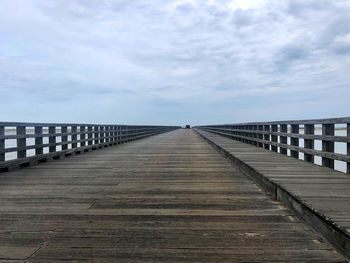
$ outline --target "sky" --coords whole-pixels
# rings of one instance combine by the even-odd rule
[[[0,5],[0,121],[6,121],[127,124],[192,125],[350,116],[350,0],[148,0],[1,0]]]

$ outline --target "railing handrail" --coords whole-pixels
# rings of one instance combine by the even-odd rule
[[[287,155],[289,149],[291,157],[299,158],[299,153],[304,153],[304,160],[309,162],[314,163],[314,156],[322,157],[322,165],[334,169],[334,160],[347,162],[347,172],[350,173],[350,117],[343,117],[341,118],[333,118],[305,120],[278,121],[264,122],[253,122],[229,124],[197,126],[193,127],[228,137],[235,140],[254,145],[272,151]],[[335,143],[346,143],[347,149],[347,154],[335,153]],[[346,130],[346,136],[335,135],[336,125],[345,125],[342,129]],[[314,146],[315,140],[322,141],[322,150],[316,150]],[[321,125],[322,129],[322,134],[314,134],[318,127],[317,125]],[[304,145],[302,148],[299,144],[300,139],[304,139]],[[290,142],[288,144],[288,138],[290,138]],[[303,129],[304,133],[299,132]]]
[[[116,124],[86,123],[48,123],[28,122],[12,122],[0,121],[0,126],[7,126],[11,127],[16,126],[25,126],[29,127],[42,126],[46,127],[51,126],[100,126],[119,126],[138,127],[178,127],[180,126],[152,125],[144,125],[140,124],[138,125],[120,124]]]
[[[298,124],[302,125],[309,124],[343,124],[350,123],[350,117],[340,117],[338,118],[334,118],[314,119],[292,120],[278,121],[256,122],[234,123],[220,124],[216,124],[204,125],[196,126],[194,127],[213,126],[222,126],[243,125],[268,125],[293,124]]]

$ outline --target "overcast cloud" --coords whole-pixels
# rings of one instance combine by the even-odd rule
[[[3,0],[0,4],[0,119],[4,121],[26,121],[152,124],[179,124],[232,123],[236,122],[349,116],[350,112],[350,1],[324,0],[202,0],[11,0]]]

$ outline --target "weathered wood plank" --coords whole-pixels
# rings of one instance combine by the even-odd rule
[[[348,175],[332,170],[328,168],[319,166],[259,148],[255,148],[250,145],[241,143],[216,134],[200,131],[200,133],[216,145],[236,162],[248,173],[275,195],[278,199],[292,206],[299,215],[307,221],[315,228],[329,238],[337,248],[345,254],[349,252],[349,241],[350,233],[348,227],[342,225],[345,219],[350,220],[350,179]]]
[[[62,262],[66,261],[83,262],[91,261],[100,262],[234,262],[238,261],[265,262],[277,261],[288,262],[304,261],[317,262],[343,262],[343,258],[309,229],[287,208],[267,195],[240,171],[220,155],[191,130],[178,130],[172,132],[82,155],[2,174],[0,180],[0,248],[9,248],[2,258],[10,260],[18,250],[21,258],[33,262]],[[107,132],[95,128],[93,132]]]

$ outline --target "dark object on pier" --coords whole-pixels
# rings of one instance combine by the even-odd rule
[[[192,127],[190,125],[186,125],[185,128],[186,129],[190,129]]]

